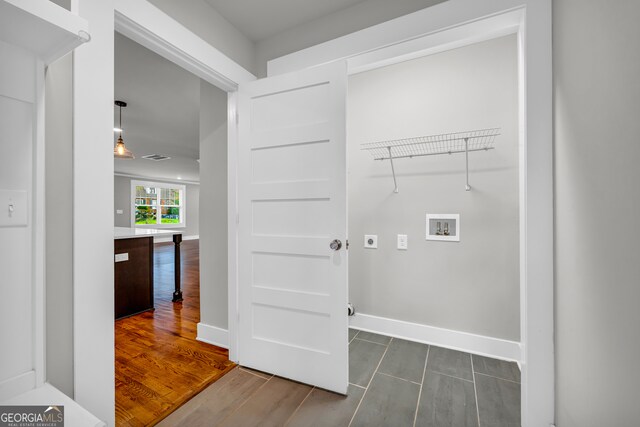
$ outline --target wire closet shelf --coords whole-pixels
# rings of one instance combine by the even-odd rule
[[[500,133],[500,128],[485,129],[461,132],[384,141],[362,144],[362,150],[369,151],[375,160],[390,160],[395,187],[394,192],[398,192],[397,184],[393,160],[396,159],[459,153],[465,153],[466,161],[466,190],[470,191],[468,164],[468,152],[487,151],[495,148],[495,139]]]

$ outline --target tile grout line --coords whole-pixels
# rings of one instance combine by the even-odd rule
[[[378,369],[387,352],[390,345],[393,340],[393,338],[392,337],[388,345],[387,345],[371,377],[370,381],[369,381],[361,399],[356,408],[348,425],[348,427],[350,427],[366,395],[375,375],[378,371]]]
[[[462,378],[447,374],[434,370],[431,371],[431,372],[438,375],[444,376],[450,378],[464,381],[473,383],[475,381]],[[472,374],[473,376],[473,371]]]
[[[358,330],[354,336],[351,340],[349,340],[348,344],[350,345],[357,336],[358,335],[360,331]]]
[[[475,370],[473,361],[473,357],[470,353],[470,356],[472,371],[472,375],[473,379],[474,391],[476,407],[478,426],[479,427],[481,427],[480,421],[479,410],[479,405],[477,393],[477,388],[475,378]]]
[[[475,374],[484,376],[492,378],[509,382],[517,384],[521,384],[521,382],[511,380],[504,378],[499,377],[492,375],[487,374],[485,373],[475,372]]]
[[[311,394],[316,388],[317,387],[313,386],[305,397],[296,408],[286,421],[285,420],[284,426],[286,427],[294,416],[298,411]]]
[[[366,387],[362,386],[352,383],[348,383],[348,384],[353,386],[359,388],[366,390]]]
[[[391,341],[389,343],[385,344],[380,343],[378,342],[367,340],[360,338],[354,337],[352,341],[355,340],[357,340],[362,341],[379,345],[388,347]]]
[[[427,352],[424,365],[422,378],[420,386],[416,408],[414,415],[414,418],[413,427],[415,427],[417,420],[417,418],[422,391],[424,386],[424,382],[426,374],[426,370],[431,346],[429,344],[427,347]]]
[[[403,381],[408,382],[412,384],[421,386],[421,383],[419,383],[409,380],[395,376],[382,372],[377,372],[378,374]]]
[[[226,416],[220,420],[220,424],[224,421],[231,417],[234,414],[240,410],[253,396],[262,388],[269,382],[270,382],[273,377],[273,375],[271,378],[267,380],[249,395],[243,403],[241,404],[234,410]],[[266,379],[262,377],[258,378],[264,379]],[[257,375],[254,376],[258,377]]]
[[[265,376],[259,375],[253,372],[248,371],[248,370],[243,368],[242,366],[238,365],[239,370],[248,374],[264,379],[268,381],[269,380],[274,376],[272,375],[268,377],[266,373]]]

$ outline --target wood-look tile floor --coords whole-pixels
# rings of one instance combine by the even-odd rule
[[[381,427],[424,426],[433,427],[520,426],[520,373],[517,364],[354,330],[350,330],[350,385],[346,397],[309,386],[236,366],[227,376],[207,388],[160,423],[161,427],[180,426],[196,427],[213,426],[251,427],[256,426],[327,427],[354,426]]]
[[[182,284],[184,301],[179,303],[171,302],[174,285],[174,243],[154,245],[155,310],[115,321],[115,374],[116,396],[116,426],[153,426],[182,404],[234,368],[234,364],[228,360],[228,350],[196,341],[196,331],[199,320],[199,240],[191,240],[182,242],[181,263]]]

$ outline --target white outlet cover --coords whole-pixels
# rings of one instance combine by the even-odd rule
[[[124,262],[129,260],[129,254],[127,253],[121,253],[119,254],[115,254],[115,262]]]
[[[120,215],[123,214],[123,210],[121,209],[117,209],[116,212],[116,214]]]
[[[376,235],[365,235],[364,238],[364,246],[365,248],[376,249],[378,248],[378,236]]]
[[[407,250],[408,248],[408,235],[398,234],[397,237],[397,249],[400,250]]]

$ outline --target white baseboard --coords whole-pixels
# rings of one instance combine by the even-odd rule
[[[229,348],[229,330],[216,327],[202,323],[197,323],[197,335],[196,339],[203,342],[227,349]]]
[[[162,243],[171,242],[173,241],[172,236],[168,236],[170,237],[154,237],[154,243]],[[191,240],[199,240],[199,235],[193,235],[191,236],[183,236],[182,240],[184,241]]]
[[[504,360],[521,362],[521,347],[519,342],[511,341],[468,333],[408,322],[364,314],[357,313],[348,319],[351,328],[433,345]]]
[[[33,370],[6,380],[0,383],[0,402],[2,402],[16,396],[26,392],[35,388],[36,382],[36,377],[35,372]]]

